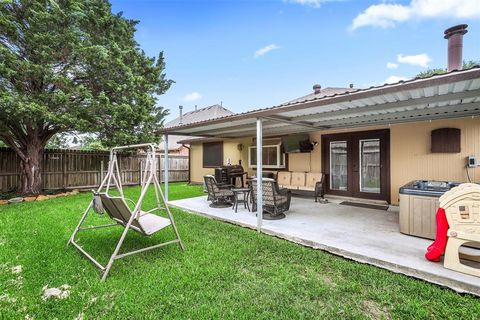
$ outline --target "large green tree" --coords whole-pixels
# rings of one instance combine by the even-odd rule
[[[24,194],[38,194],[41,190],[41,161],[45,146],[53,135],[65,132],[94,132],[105,146],[158,140],[156,129],[166,113],[164,109],[155,106],[156,96],[164,93],[173,82],[165,78],[163,52],[156,58],[148,57],[140,48],[134,37],[137,21],[124,18],[121,13],[113,14],[109,2],[104,0],[0,0],[0,140],[15,150],[21,160],[21,182],[19,193]]]

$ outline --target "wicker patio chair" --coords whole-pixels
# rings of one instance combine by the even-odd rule
[[[210,207],[228,207],[232,205],[233,201],[234,193],[230,189],[233,185],[219,185],[216,181],[215,177],[212,175],[205,175],[204,178],[205,186],[208,194],[207,201],[211,201]]]
[[[277,182],[273,179],[267,178],[262,178],[263,203],[263,207],[264,213],[263,217],[266,219],[281,219],[285,217],[284,212],[288,211],[290,207],[291,197],[291,191],[284,189],[280,189]],[[255,211],[257,210],[257,191],[258,185],[256,177],[255,179],[252,179],[250,184],[252,201],[252,210]]]

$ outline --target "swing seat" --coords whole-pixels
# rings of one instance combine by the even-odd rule
[[[181,240],[172,215],[162,191],[157,175],[156,147],[152,144],[138,144],[112,148],[110,152],[110,157],[107,174],[103,179],[97,190],[93,192],[93,198],[83,214],[68,242],[77,249],[97,267],[103,272],[102,281],[106,279],[115,261],[122,258],[172,244],[177,244],[183,252],[184,246]],[[142,172],[141,193],[136,203],[124,197],[121,179],[121,173],[118,162],[117,152],[128,149],[146,149],[145,166]],[[76,240],[77,232],[117,226],[121,225],[124,229],[108,262],[105,266],[98,261],[81,246]],[[175,236],[173,240],[163,242],[127,252],[120,252],[121,248],[129,230],[132,229],[144,236],[149,236],[171,225]],[[115,223],[82,227],[90,211],[101,213],[105,212]],[[156,205],[153,209],[146,211],[140,210],[149,186],[153,186],[155,193]],[[121,196],[112,196],[108,194],[112,182]],[[165,212],[166,218],[152,213],[156,211]],[[134,206],[131,210],[126,201],[131,201]]]
[[[140,211],[139,217],[134,218],[131,225],[132,229],[145,236],[149,236],[171,225],[171,221],[169,219],[153,214],[151,212]],[[122,197],[113,197],[103,193],[98,193],[102,202],[103,207],[109,216],[115,221],[125,227],[133,214],[125,201]]]

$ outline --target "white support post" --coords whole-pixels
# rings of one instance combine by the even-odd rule
[[[168,202],[169,196],[168,184],[169,176],[169,171],[168,147],[168,134],[165,134],[164,137],[164,180],[165,194],[165,198],[166,202]]]
[[[262,119],[257,117],[256,135],[257,161],[257,220],[257,229],[259,233],[261,230],[263,215],[263,171],[262,148],[263,141]]]

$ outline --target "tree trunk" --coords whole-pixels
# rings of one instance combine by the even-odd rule
[[[42,189],[42,179],[41,175],[42,169],[42,162],[44,147],[40,140],[34,138],[29,140],[26,146],[22,150],[23,155],[24,153],[24,158],[21,159],[20,168],[20,185],[18,191],[22,196],[31,195],[37,195],[41,193]]]

